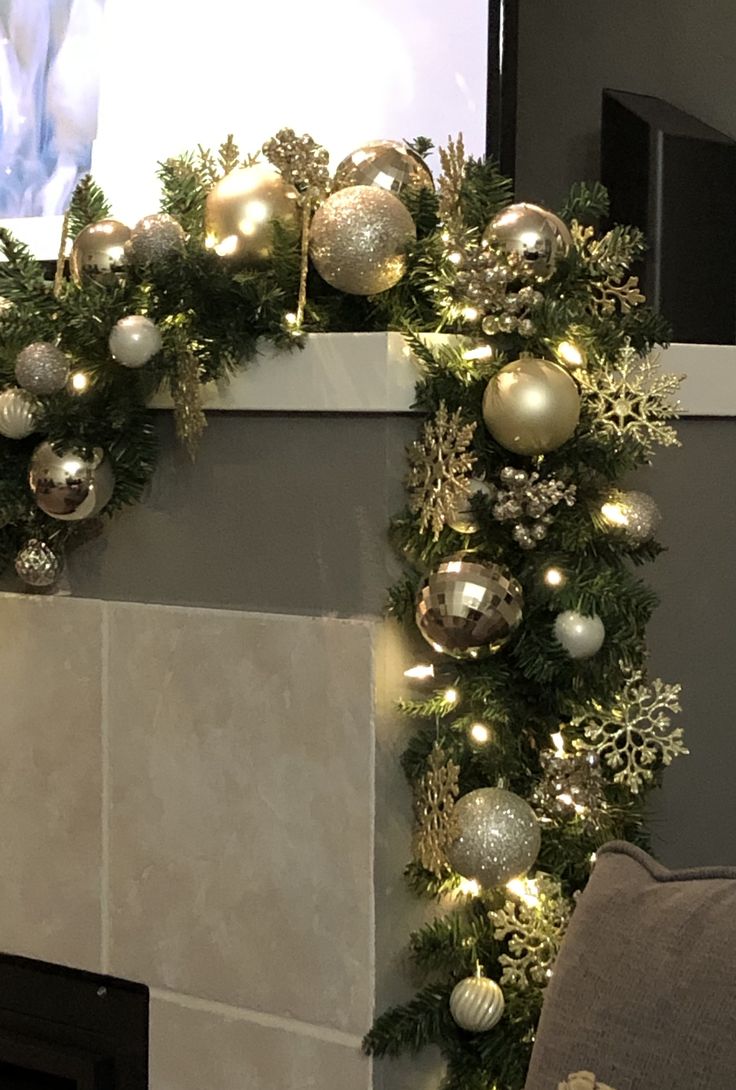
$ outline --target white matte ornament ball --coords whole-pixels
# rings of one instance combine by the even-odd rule
[[[458,533],[471,534],[478,532],[480,526],[473,510],[472,501],[475,496],[482,495],[490,499],[493,493],[491,487],[483,480],[473,477],[469,482],[469,492],[467,496],[451,513],[447,519],[447,524]]]
[[[160,331],[154,322],[142,315],[130,315],[119,320],[114,327],[109,338],[110,351],[114,359],[123,366],[130,368],[140,368],[162,349],[162,340]]]
[[[561,613],[556,617],[554,625],[554,634],[558,641],[573,659],[586,659],[591,657],[599,651],[605,639],[605,628],[599,617],[595,614],[588,616],[573,610],[569,610]]]
[[[447,855],[452,869],[464,877],[477,880],[484,888],[505,885],[510,879],[523,877],[535,862],[541,845],[540,827],[534,811],[523,798],[503,788],[480,788],[463,796],[455,803],[454,816],[459,834],[449,847]]]
[[[523,356],[501,368],[488,383],[484,396],[482,410],[485,424],[494,439],[507,450],[524,455],[537,455],[556,450],[572,437],[578,424],[580,412],[580,397],[577,385],[568,372],[558,364],[544,359]]]
[[[505,1004],[504,995],[499,985],[489,978],[481,976],[464,978],[454,988],[450,997],[450,1011],[455,1022],[462,1028],[471,1032],[487,1032],[497,1024],[503,1015]]]
[[[69,361],[65,354],[54,344],[47,342],[35,342],[22,350],[16,358],[15,373],[19,385],[32,393],[40,395],[49,395],[61,391],[66,386],[69,370]]]
[[[0,435],[10,439],[17,440],[25,438],[36,430],[38,423],[38,413],[39,405],[35,398],[25,390],[16,388],[10,388],[0,393]]]

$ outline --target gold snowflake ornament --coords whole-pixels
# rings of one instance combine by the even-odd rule
[[[527,880],[525,892],[517,899],[507,898],[502,908],[490,912],[489,917],[494,927],[495,939],[507,939],[508,953],[501,954],[498,960],[503,969],[500,983],[511,986],[523,991],[531,987],[544,987],[548,981],[572,912],[572,903],[563,895],[560,884],[551,876],[539,874],[532,880]]]
[[[414,837],[414,856],[423,867],[439,878],[448,870],[447,849],[457,834],[454,810],[455,801],[459,793],[459,766],[447,754],[436,741],[427,761],[427,770],[421,781],[415,802],[416,826]]]
[[[612,1090],[612,1088],[602,1083],[598,1082],[595,1075],[591,1072],[581,1071],[568,1076],[568,1079],[563,1082],[558,1084],[558,1090]]]
[[[660,679],[645,683],[642,672],[632,674],[613,703],[607,706],[593,703],[591,712],[575,717],[572,725],[584,728],[584,740],[575,741],[576,748],[593,752],[614,772],[613,781],[624,785],[636,795],[653,777],[656,766],[670,764],[676,756],[689,753],[683,742],[683,730],[671,726],[671,715],[681,711],[679,700],[681,685],[667,685]]]
[[[410,468],[407,480],[410,510],[420,516],[419,525],[420,533],[431,529],[434,540],[438,538],[448,518],[463,505],[470,492],[469,480],[476,458],[469,449],[476,427],[476,422],[462,424],[460,410],[450,413],[442,401],[437,412],[424,426],[422,437],[409,448],[408,459]]]

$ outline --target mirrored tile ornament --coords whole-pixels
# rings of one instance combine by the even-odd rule
[[[515,878],[524,876],[536,860],[541,844],[541,832],[536,816],[527,802],[519,796],[503,788],[492,787],[470,791],[455,803],[454,820],[459,833],[448,849],[448,859],[453,869],[465,878],[474,879],[487,889],[500,886]]]
[[[334,186],[336,190],[358,185],[374,185],[395,193],[409,187],[418,188],[423,187],[434,188],[434,182],[429,168],[422,158],[404,143],[392,140],[378,140],[369,142],[352,152],[342,160],[335,171]]]

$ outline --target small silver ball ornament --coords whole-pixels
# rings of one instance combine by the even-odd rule
[[[579,420],[581,403],[577,385],[567,371],[559,365],[545,359],[523,356],[501,368],[489,381],[484,394],[482,411],[485,424],[494,439],[507,450],[524,455],[538,455],[557,449],[573,436]]]
[[[448,849],[448,859],[454,871],[469,879],[474,879],[487,888],[505,885],[510,879],[523,877],[535,862],[541,845],[541,835],[538,821],[530,805],[519,796],[503,788],[481,788],[462,796],[455,804],[454,815],[459,834]]]
[[[599,617],[595,614],[588,616],[574,610],[567,610],[557,615],[554,624],[554,635],[558,641],[573,659],[586,659],[591,657],[599,651],[605,639],[605,628]]]
[[[469,492],[462,502],[456,506],[447,518],[447,524],[458,533],[467,534],[476,533],[480,527],[472,506],[472,500],[475,496],[484,495],[490,499],[494,493],[491,487],[483,480],[473,477],[469,482]]]
[[[30,539],[18,553],[15,560],[15,568],[16,572],[23,582],[32,587],[48,587],[56,583],[61,573],[63,566],[62,560],[48,544],[38,539]]]
[[[116,361],[127,368],[138,368],[143,366],[162,349],[162,338],[158,326],[148,317],[141,315],[129,315],[119,320],[113,328],[109,338],[109,346],[111,354]]]
[[[113,493],[115,481],[112,468],[102,449],[97,447],[86,457],[71,445],[57,452],[48,440],[40,444],[32,455],[29,473],[29,486],[38,507],[50,517],[64,521],[77,521],[98,515],[108,503]]]
[[[130,229],[120,221],[111,218],[107,218],[87,226],[80,231],[74,241],[70,256],[70,270],[73,281],[79,287],[93,282],[110,287],[115,285],[120,279],[125,270],[126,264],[125,247],[130,238]]]
[[[125,256],[129,263],[139,265],[158,262],[174,254],[184,253],[186,235],[180,223],[172,216],[166,213],[156,213],[144,217],[138,221],[131,231],[129,239],[125,246]]]
[[[558,216],[538,205],[527,203],[517,203],[509,206],[494,217],[484,233],[484,240],[492,244],[500,245],[507,254],[516,255],[520,261],[522,270],[539,282],[549,279],[554,273],[558,260],[567,254],[572,244],[572,238],[569,228]]]
[[[10,388],[0,392],[0,435],[10,439],[17,440],[25,438],[36,430],[38,426],[39,405],[34,396],[24,389]]]
[[[20,351],[16,359],[15,374],[19,385],[31,393],[41,395],[49,395],[63,390],[67,382],[69,371],[69,361],[66,355],[55,345],[48,342],[35,342]]]
[[[498,983],[484,976],[465,977],[454,987],[450,997],[450,1011],[455,1022],[462,1028],[470,1032],[486,1032],[493,1028],[502,1017],[505,1007],[504,995]]]

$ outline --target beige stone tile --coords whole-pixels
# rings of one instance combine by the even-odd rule
[[[111,768],[111,970],[168,989],[361,1034],[369,1024],[372,1004],[372,852],[373,760],[371,666],[371,626],[366,623],[120,604],[111,608],[109,715]]]
[[[151,1004],[150,1090],[369,1090],[371,1064],[360,1053],[357,1043],[351,1046],[245,1020],[235,1012],[227,1013],[182,1007],[155,997]]]
[[[0,657],[0,704],[2,708],[0,804],[0,950],[91,969],[100,968],[101,741],[100,728],[101,604],[65,598],[2,595],[0,601],[3,636]]]

